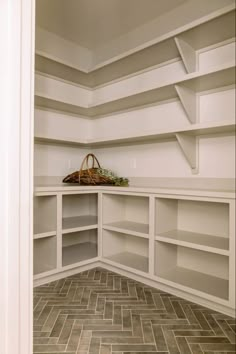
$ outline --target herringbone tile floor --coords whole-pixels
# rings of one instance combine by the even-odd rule
[[[157,353],[186,354],[235,353],[235,331],[236,327],[235,320],[227,316],[147,286],[133,280],[100,268],[96,268],[82,273],[35,288],[34,295],[34,353],[101,354]]]

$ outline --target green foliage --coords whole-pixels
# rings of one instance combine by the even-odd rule
[[[99,168],[97,172],[102,176],[109,177],[109,179],[113,182],[115,186],[128,186],[129,180],[127,178],[119,177],[113,172],[112,171],[107,169]]]

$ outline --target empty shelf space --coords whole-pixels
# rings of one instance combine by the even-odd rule
[[[166,272],[160,272],[159,277],[178,284],[197,290],[222,299],[228,300],[228,287],[229,283],[228,280],[223,279],[212,276],[206,274],[191,270],[180,267],[177,267],[173,269]]]
[[[148,272],[148,257],[145,257],[134,253],[128,252],[124,252],[122,253],[116,254],[108,257],[104,257],[108,260],[113,262],[118,263],[127,267],[133,268],[143,272]]]
[[[145,238],[139,237],[134,236],[130,234],[121,233],[116,231],[107,230],[103,229],[103,258],[123,265],[131,268],[145,272],[148,272],[149,241]]]
[[[177,244],[194,248],[203,249],[208,250],[213,252],[227,255],[229,252],[229,239],[225,237],[221,237],[213,236],[206,234],[199,233],[181,230],[172,230],[170,231],[164,232],[156,236],[156,240],[161,240],[159,241],[170,243]]]
[[[222,255],[208,252],[183,246],[163,242],[159,241],[155,241],[155,274],[159,277],[183,286],[200,291],[218,298],[228,300],[229,289],[229,257]]]
[[[81,230],[97,228],[98,224],[98,218],[97,216],[89,215],[82,215],[84,216],[69,217],[63,218],[62,223],[62,225],[63,233],[70,232],[74,229],[81,229]]]
[[[46,237],[55,235],[56,234],[57,222],[57,200],[56,196],[52,196],[50,195],[48,196],[35,196],[34,199],[34,238]]]
[[[103,227],[104,229],[117,231],[128,233],[139,236],[144,237],[148,237],[149,230],[149,226],[150,225],[141,223],[129,221],[116,221],[118,222],[114,222],[103,225]]]
[[[84,261],[93,258],[97,256],[97,230],[93,229],[88,230],[79,231],[68,233],[63,233],[62,242],[62,265],[65,266]]]
[[[34,240],[34,251],[33,255],[34,267],[34,275],[50,271],[56,269],[57,265],[57,241],[56,236],[52,236],[54,237],[41,238],[37,239]]]
[[[65,266],[84,261],[93,258],[97,257],[97,245],[96,243],[88,242],[83,242],[85,243],[81,243],[65,247],[63,247],[62,256],[62,262],[63,266]]]

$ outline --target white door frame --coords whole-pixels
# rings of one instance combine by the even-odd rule
[[[0,180],[0,236],[1,240],[0,251],[0,282],[1,286],[0,297],[0,354],[32,354],[32,314],[33,310],[32,299],[33,283],[32,268],[32,238],[33,172],[33,144],[34,64],[35,0],[0,0],[0,46],[1,50],[0,61],[0,118],[1,122],[0,131],[0,159],[1,163]]]

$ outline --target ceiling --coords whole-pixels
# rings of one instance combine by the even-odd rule
[[[36,0],[36,25],[46,30],[54,33],[63,38],[76,43],[91,50],[99,46],[117,38],[155,19],[185,2],[187,0]]]

